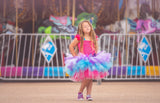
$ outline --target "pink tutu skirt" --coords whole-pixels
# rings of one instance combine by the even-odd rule
[[[108,70],[112,67],[111,54],[109,53],[105,53],[107,52],[103,51],[101,52],[100,52],[93,56],[94,55],[85,55],[81,53],[79,53],[79,55],[74,57],[70,54],[67,55],[67,57],[65,57],[65,69],[66,73],[70,75],[70,78],[74,81],[81,81],[85,79],[101,79],[107,76],[108,74]]]

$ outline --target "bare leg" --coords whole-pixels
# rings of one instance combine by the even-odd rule
[[[91,95],[92,87],[93,83],[92,80],[89,80],[89,82],[87,86],[87,95]]]
[[[81,84],[79,92],[81,92],[82,93],[85,87],[89,84],[89,80],[86,79],[82,81]]]

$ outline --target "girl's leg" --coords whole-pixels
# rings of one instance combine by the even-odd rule
[[[89,84],[89,80],[87,79],[86,79],[82,81],[81,84],[79,91],[79,93],[82,93],[85,87]]]
[[[89,82],[87,86],[87,95],[91,95],[92,87],[93,84],[92,80],[93,79],[89,80]]]

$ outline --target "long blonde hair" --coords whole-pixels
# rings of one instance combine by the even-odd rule
[[[84,52],[83,51],[83,45],[84,37],[84,33],[82,28],[82,24],[85,22],[87,22],[91,28],[91,30],[89,34],[90,36],[91,41],[91,45],[92,49],[96,49],[95,50],[97,54],[98,48],[98,44],[96,39],[96,35],[93,28],[91,23],[87,20],[83,20],[85,21],[80,22],[78,26],[78,29],[77,34],[81,35],[80,36],[80,51]],[[94,46],[95,48],[93,48],[93,44]]]

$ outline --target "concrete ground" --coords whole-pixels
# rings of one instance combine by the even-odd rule
[[[0,103],[86,103],[91,101],[89,101],[83,100],[85,101],[78,101],[77,98],[77,92],[79,88],[80,84],[81,83],[67,82],[0,82]],[[94,100],[92,101],[90,102],[94,103],[160,103],[160,82],[102,82],[101,86],[96,84],[98,83],[94,82],[93,87],[92,96]],[[85,93],[84,91],[84,97],[85,95],[86,91]]]

